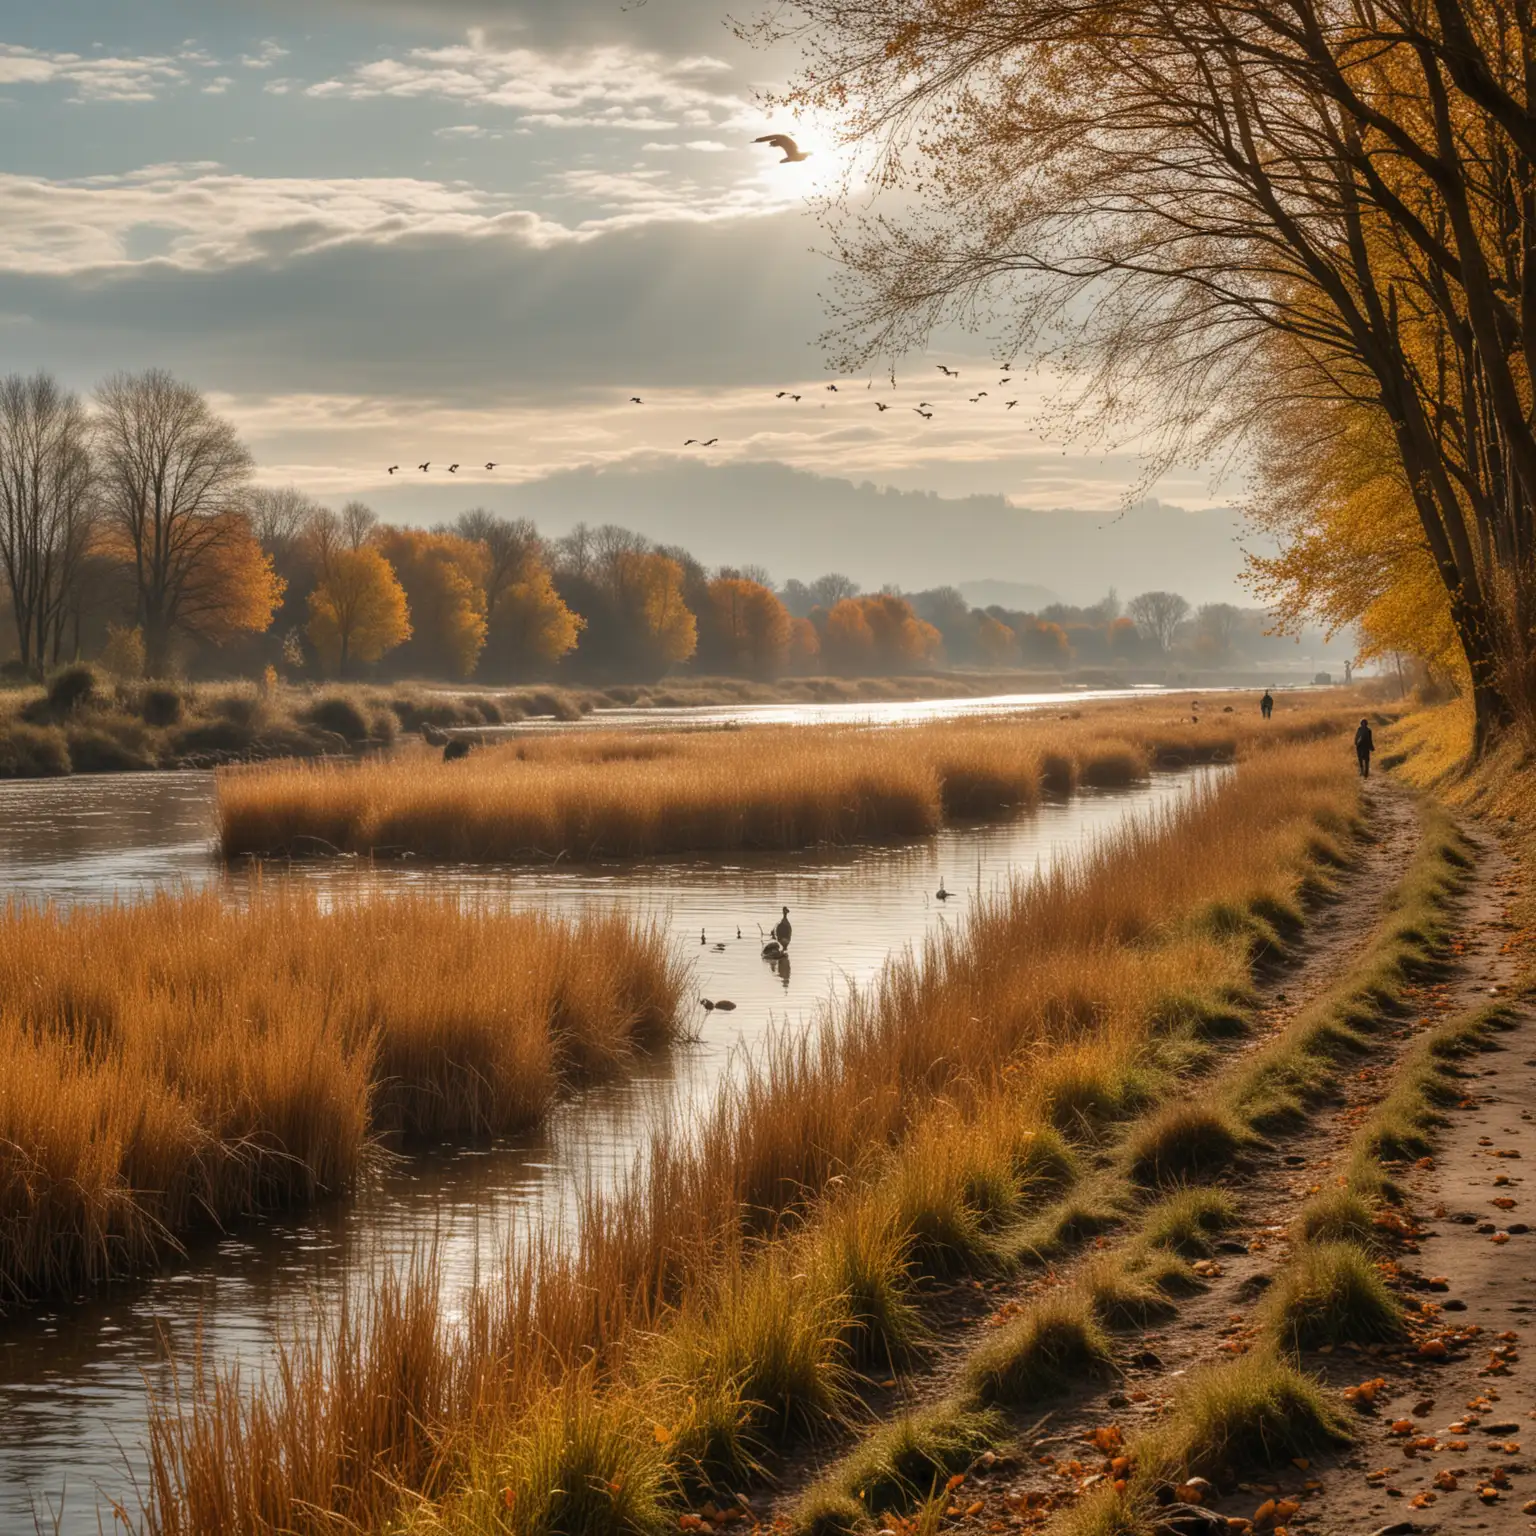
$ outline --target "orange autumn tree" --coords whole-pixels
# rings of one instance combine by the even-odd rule
[[[731,669],[766,678],[778,674],[787,661],[792,631],[791,617],[777,595],[759,582],[739,577],[720,577],[708,585],[710,629],[713,655]]]
[[[684,572],[680,563],[662,554],[630,551],[620,554],[614,563],[614,587],[637,644],[665,666],[691,659],[697,646],[697,621],[683,597]]]
[[[830,670],[849,675],[856,675],[873,669],[875,649],[874,637],[860,601],[854,598],[846,598],[836,603],[827,615],[821,639],[821,652]]]
[[[486,642],[486,551],[480,543],[457,535],[384,525],[374,535],[375,546],[392,566],[406,596],[412,633],[396,662],[425,676],[463,679],[473,675]]]
[[[1002,666],[1018,658],[1017,634],[1010,626],[988,614],[983,614],[978,621],[976,639],[978,651],[988,666]]]
[[[490,622],[490,642],[503,668],[516,675],[551,667],[575,648],[586,621],[561,599],[548,566],[541,559],[529,557],[516,577],[504,588]]]
[[[798,672],[809,670],[819,661],[821,650],[821,638],[812,620],[808,618],[793,618],[791,622],[790,636],[788,648],[788,662],[791,669]]]
[[[354,549],[342,547],[328,553],[319,582],[310,595],[307,634],[326,669],[344,677],[350,663],[372,663],[409,639],[412,632],[405,592],[390,564],[375,546],[365,545]]]

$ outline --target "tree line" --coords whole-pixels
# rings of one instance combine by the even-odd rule
[[[1122,608],[1114,594],[1087,609],[1056,605],[1037,614],[971,607],[956,588],[868,593],[838,572],[776,588],[769,572],[753,567],[707,569],[689,552],[620,527],[579,525],[564,537],[546,541],[531,522],[472,508],[451,524],[425,529],[384,524],[363,501],[332,509],[295,490],[257,486],[251,454],[198,391],[161,371],[110,377],[88,404],[44,374],[0,379],[0,558],[17,653],[11,671],[33,677],[65,660],[97,656],[119,674],[160,676],[189,662],[252,675],[270,666],[290,676],[402,675],[449,679],[647,681],[678,668],[762,678],[817,669],[849,675],[919,671],[937,665],[1047,667],[1156,660],[1182,646],[1192,659],[1218,665],[1230,659],[1239,632],[1255,637],[1259,618],[1222,603],[1192,611],[1178,594],[1149,591]]]

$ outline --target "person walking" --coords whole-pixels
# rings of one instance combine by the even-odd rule
[[[1267,688],[1260,702],[1261,713],[1264,719],[1268,719],[1272,716],[1274,705],[1274,701]]]
[[[1367,718],[1362,718],[1354,738],[1354,742],[1360,775],[1369,778],[1371,756],[1374,750],[1374,740]]]

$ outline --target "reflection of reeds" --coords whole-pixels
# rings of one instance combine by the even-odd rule
[[[1159,767],[1232,760],[1252,746],[1309,738],[1342,723],[1338,710],[1302,706],[1269,723],[1255,715],[1169,718],[1166,701],[1096,710],[1068,723],[1032,717],[938,722],[900,729],[763,727],[734,732],[565,735],[484,748],[467,760],[448,764],[414,748],[392,759],[356,764],[290,762],[224,772],[218,785],[221,838],[226,855],[345,852],[400,853],[465,861],[644,856],[684,851],[794,848],[931,834],[946,818],[995,816],[1035,804],[1043,789],[1127,785]]]
[[[508,1132],[538,1121],[565,1080],[610,1071],[636,1048],[673,1031],[685,972],[658,929],[613,913],[565,920],[414,895],[323,908],[312,892],[260,892],[248,909],[228,906],[215,895],[163,896],[142,905],[69,913],[11,905],[0,915],[0,1299],[78,1288],[153,1263],[195,1225],[347,1187],[374,1133]]]
[[[373,1528],[390,1524],[415,1493],[449,1496],[439,1512],[417,1510],[410,1529],[463,1532],[516,1528],[552,1487],[615,1485],[653,1512],[668,1488],[741,1473],[776,1439],[838,1411],[853,1361],[889,1359],[912,1345],[914,1278],[993,1263],[998,1232],[1073,1174],[1075,1159],[1056,1127],[1087,1138],[1170,1088],[1178,1063],[1198,1059],[1208,1035],[1234,1027],[1257,953],[1284,944],[1317,863],[1335,860],[1358,792],[1337,742],[1266,753],[1154,823],[1131,825],[1098,851],[977,906],[961,930],[941,933],[809,1035],[783,1036],[689,1136],[658,1135],[641,1172],[617,1193],[590,1197],[571,1243],[544,1232],[511,1256],[501,1280],[472,1294],[462,1326],[405,1327],[404,1290],[376,1296],[362,1334],[325,1319],[258,1392],[213,1373],[152,1414],[153,1532],[331,1530],[330,1510]],[[581,1445],[580,1476],[557,1476],[531,1448]],[[417,1436],[429,1424],[438,1456],[424,1461]],[[417,1286],[410,1306],[441,1306],[429,1287]],[[368,1393],[387,1381],[389,1412]],[[333,1420],[366,1399],[348,1427]]]

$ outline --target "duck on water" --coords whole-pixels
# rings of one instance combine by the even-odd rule
[[[781,919],[772,930],[772,938],[764,945],[762,953],[765,958],[777,958],[785,954],[792,936],[792,926],[790,922],[788,906],[783,906]]]

